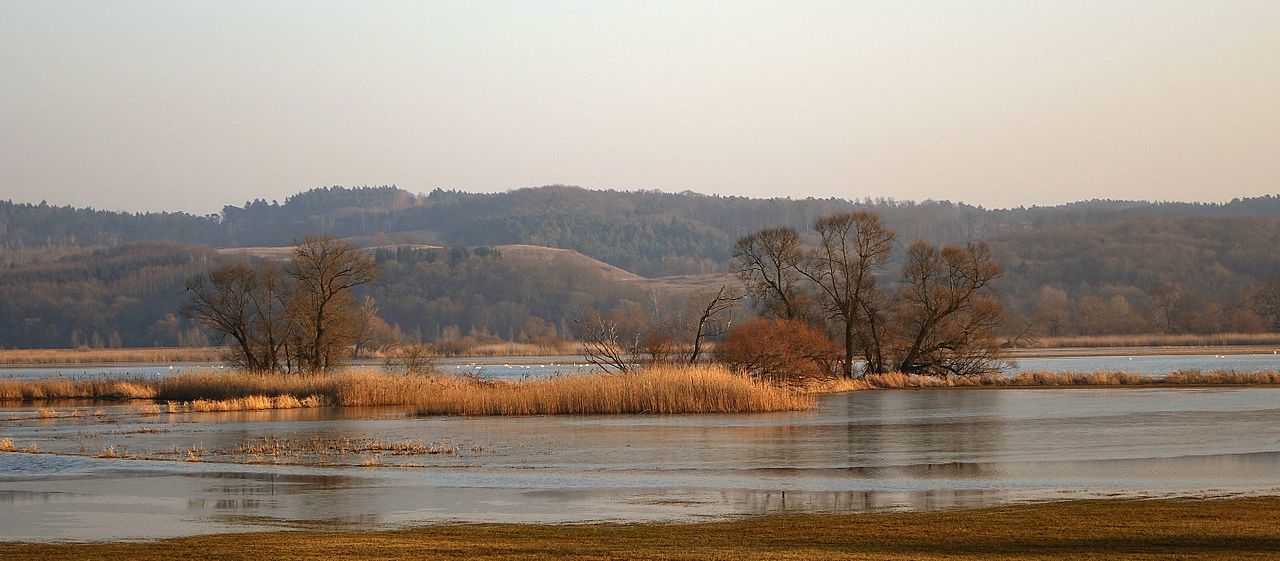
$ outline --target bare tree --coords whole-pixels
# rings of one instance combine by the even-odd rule
[[[435,354],[431,345],[426,343],[410,343],[396,348],[389,357],[384,360],[384,367],[387,371],[413,375],[420,375],[433,374],[438,372],[434,358]]]
[[[799,269],[805,258],[800,235],[790,227],[766,228],[741,238],[736,243],[734,249],[733,270],[746,286],[747,293],[761,309],[763,316],[790,319],[800,318],[808,306],[807,300],[798,285],[803,278]]]
[[[584,318],[575,321],[578,339],[582,342],[584,354],[588,362],[607,372],[625,373],[633,369],[637,364],[636,350],[640,343],[638,339],[623,341],[618,324],[614,319],[606,317],[594,310],[589,310]]]
[[[949,246],[939,251],[925,241],[917,241],[908,250],[899,297],[899,308],[895,324],[898,337],[893,351],[896,371],[935,374],[972,374],[985,372],[994,367],[1000,351],[1000,345],[995,333],[1002,319],[1002,307],[998,301],[985,294],[992,281],[1002,274],[1001,268],[994,262],[987,244],[969,244],[963,247]]]
[[[862,345],[864,349],[880,349],[884,321],[875,273],[886,266],[893,245],[894,233],[886,228],[875,213],[860,211],[833,215],[819,219],[813,227],[820,237],[820,245],[809,252],[804,264],[798,271],[818,286],[829,318],[838,322],[843,336],[844,354],[843,374],[850,378],[853,374],[853,361],[857,350],[856,339],[858,335],[869,343]]]
[[[338,365],[354,343],[354,333],[359,316],[359,307],[351,294],[351,289],[375,280],[377,276],[376,265],[371,257],[364,255],[344,241],[326,236],[319,237],[309,236],[296,243],[293,256],[284,269],[297,286],[293,302],[293,317],[298,327],[297,350],[300,371],[326,371]]]
[[[688,364],[696,364],[700,358],[703,342],[706,338],[718,337],[727,333],[729,326],[728,322],[723,323],[717,322],[717,317],[730,309],[746,295],[732,295],[726,294],[727,286],[721,286],[718,292],[702,309],[696,324],[693,342],[692,350],[687,360]]]
[[[289,329],[285,320],[285,309],[290,289],[278,270],[270,267],[257,268],[241,263],[223,264],[210,272],[188,280],[187,289],[191,294],[191,301],[181,309],[181,314],[211,330],[222,340],[229,338],[234,342],[227,359],[232,365],[252,371],[274,370],[280,368],[280,357],[289,335]]]

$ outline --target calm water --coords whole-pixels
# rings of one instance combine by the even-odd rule
[[[1121,370],[1133,373],[1160,375],[1182,369],[1255,371],[1264,370],[1280,370],[1280,354],[1255,354],[1251,355],[1173,355],[1027,358],[1014,361],[1005,372],[1011,374],[1027,371],[1086,372],[1105,370]],[[569,355],[552,357],[528,357],[462,358],[439,359],[438,366],[443,372],[473,374],[491,378],[520,379],[590,371],[594,368],[580,356]],[[157,378],[192,370],[222,368],[210,363],[86,365],[27,367],[0,367],[0,378],[66,377],[71,378],[104,377],[130,377]],[[381,362],[356,363],[356,367],[381,369]]]
[[[82,417],[39,421],[25,408],[0,409],[0,436],[53,454],[0,453],[0,539],[92,539],[150,537],[326,524],[347,528],[374,528],[453,521],[553,522],[679,520],[779,512],[857,512],[885,509],[923,510],[1069,497],[1197,495],[1280,492],[1280,388],[1211,389],[893,390],[824,396],[815,411],[778,414],[487,418],[412,418],[394,409],[325,409],[139,417],[124,406],[84,406]],[[315,457],[264,458],[291,465],[240,465],[245,457],[218,453],[265,437],[301,442],[375,439],[448,444],[457,454],[382,456],[384,467],[360,467],[371,455],[361,453]],[[199,463],[88,458],[108,446],[126,454],[147,455],[196,447],[206,452]]]

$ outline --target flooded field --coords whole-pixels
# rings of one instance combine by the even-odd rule
[[[55,405],[42,419],[34,407],[0,406],[0,439],[11,438],[16,452],[0,454],[0,538],[12,540],[138,538],[287,527],[372,528],[453,521],[552,522],[688,520],[778,512],[856,512],[887,509],[927,510],[1057,498],[1280,493],[1280,388],[893,390],[827,395],[814,411],[770,414],[661,416],[415,418],[396,408],[336,408],[142,416],[131,405],[82,403]]]

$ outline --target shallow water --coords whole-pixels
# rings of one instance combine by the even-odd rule
[[[1136,374],[1162,375],[1174,371],[1190,369],[1247,371],[1280,370],[1280,354],[1250,354],[1244,355],[1159,355],[1028,358],[1017,359],[1005,373],[1013,374],[1028,371],[1070,372],[1123,371]]]
[[[1076,372],[1111,371],[1119,370],[1139,374],[1163,375],[1173,371],[1190,369],[1251,371],[1280,370],[1280,354],[1249,354],[1245,355],[1157,355],[1027,358],[1011,361],[1004,373],[1011,375],[1027,371]],[[444,373],[475,375],[495,379],[525,379],[592,371],[596,369],[581,356],[567,355],[548,357],[515,357],[447,358],[437,360],[437,366]],[[194,370],[223,369],[219,365],[208,363],[178,363],[172,364],[133,363],[105,365],[59,365],[24,367],[0,366],[0,378],[60,378],[131,377],[154,379]],[[364,361],[353,364],[355,368],[381,369],[384,363],[376,361]]]
[[[1233,493],[1280,493],[1280,388],[1147,388],[1044,390],[892,390],[824,396],[815,411],[773,414],[561,417],[412,418],[395,408],[323,409],[137,417],[127,406],[85,407],[77,418],[34,419],[29,408],[0,408],[0,436],[51,454],[0,453],[0,539],[85,539],[136,538],[320,524],[345,528],[371,528],[452,521],[551,522],[682,520],[777,512],[859,512],[884,509],[926,510],[1064,497],[1199,495]],[[303,442],[373,439],[447,444],[458,453],[380,456],[384,467],[361,467],[373,454],[287,455],[254,458],[225,451],[266,438]],[[126,455],[162,457],[171,450],[201,449],[201,462],[89,458],[107,447]],[[290,465],[243,465],[246,460]]]

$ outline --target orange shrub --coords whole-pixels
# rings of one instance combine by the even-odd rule
[[[839,354],[834,344],[825,334],[804,322],[796,320],[770,319],[757,318],[733,329],[716,349],[717,359],[736,371],[749,373],[757,377],[786,382],[800,382],[811,379],[828,377],[833,373]]]

